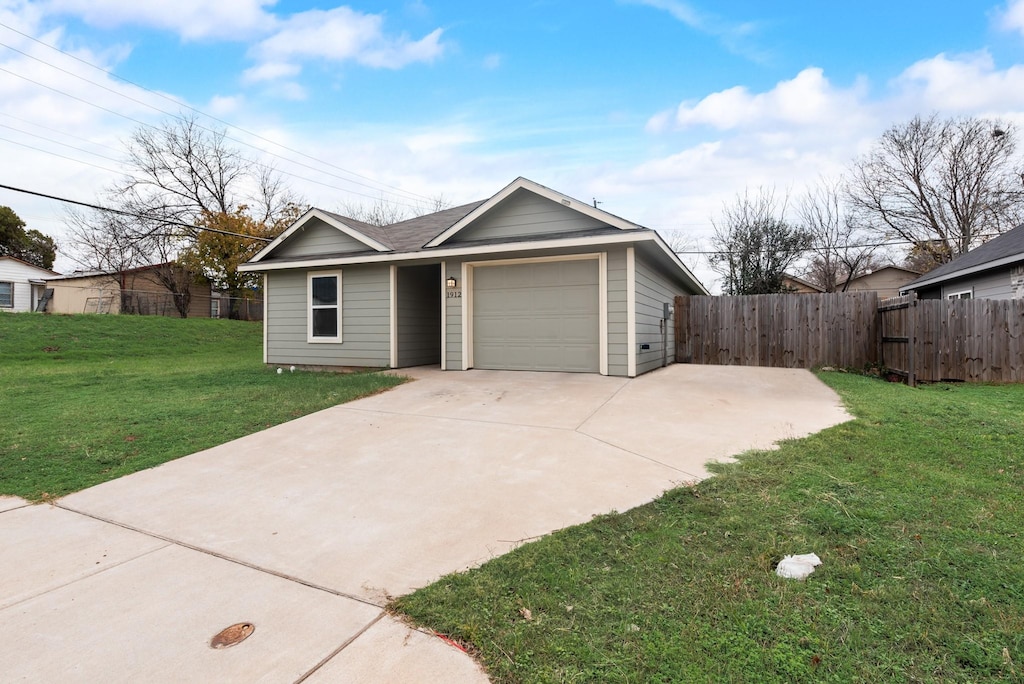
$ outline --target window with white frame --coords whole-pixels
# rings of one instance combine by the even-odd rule
[[[14,304],[14,284],[11,282],[0,282],[0,308],[13,308]]]
[[[946,298],[951,300],[954,299],[972,299],[973,294],[971,290],[964,290],[955,292],[947,293]]]
[[[308,342],[341,342],[341,306],[342,296],[340,272],[327,273],[311,271],[308,275],[308,299],[309,305]]]
[[[211,313],[210,311],[211,318],[217,319],[220,318],[220,299],[216,298],[212,298],[210,304],[211,302]]]

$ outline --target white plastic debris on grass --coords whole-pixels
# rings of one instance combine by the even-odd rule
[[[809,554],[793,555],[785,556],[783,560],[778,564],[776,571],[777,575],[783,578],[805,580],[810,574],[814,572],[815,567],[823,563],[815,553]]]

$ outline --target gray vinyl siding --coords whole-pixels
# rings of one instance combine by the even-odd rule
[[[478,240],[536,235],[551,233],[558,234],[567,232],[584,231],[608,226],[607,224],[553,201],[520,189],[449,240],[447,244]]]
[[[448,291],[444,292],[446,311],[446,370],[459,370],[463,369],[462,350],[462,297],[452,295],[464,293],[464,285],[461,271],[462,261],[445,261],[445,278],[450,277],[456,278],[458,285],[455,291]]]
[[[441,319],[440,272],[438,265],[401,267],[397,269],[398,340],[398,367],[405,367],[440,363],[441,346],[440,323]]]
[[[273,364],[373,367],[387,367],[390,362],[390,271],[388,265],[368,265],[330,269],[274,271],[268,273],[266,298],[267,304],[267,362]],[[307,297],[307,273],[312,272],[341,272],[342,343],[307,343],[307,323],[309,312]]]
[[[941,297],[944,298],[953,293],[971,290],[973,299],[1012,299],[1014,294],[1009,266],[992,271],[973,275],[942,284]]]
[[[628,376],[627,291],[626,247],[611,248],[607,253],[608,338],[607,342],[608,356],[608,374],[612,376]]]
[[[636,326],[637,360],[636,371],[637,375],[659,368],[663,361],[663,344],[660,324],[663,314],[663,303],[669,303],[671,312],[675,296],[685,294],[683,287],[674,284],[653,268],[637,253],[636,258]],[[666,321],[667,331],[667,363],[674,362],[674,325],[671,319]],[[650,344],[650,350],[639,351],[642,344]]]
[[[294,257],[351,252],[362,252],[370,249],[367,245],[347,235],[336,228],[316,218],[312,218],[301,228],[293,234],[274,251],[274,257]]]

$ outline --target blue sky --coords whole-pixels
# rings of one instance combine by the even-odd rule
[[[157,92],[323,161],[326,175],[291,164],[292,151],[273,156],[246,150],[274,165],[313,203],[335,211],[373,196],[409,202],[412,194],[460,203],[489,196],[520,174],[582,199],[596,197],[609,210],[702,247],[710,246],[711,219],[735,193],[765,185],[796,197],[819,176],[835,177],[888,126],[920,113],[998,117],[1024,123],[1024,2],[711,2],[707,0],[605,0],[504,3],[433,1],[354,3],[251,0],[152,0],[0,0],[0,183],[90,200],[113,180],[120,143],[139,122],[157,123],[163,115],[138,101],[172,112],[181,110]],[[0,191],[0,203],[12,206],[34,227],[63,238],[62,209],[55,204]],[[33,41],[27,35],[140,85],[138,89]],[[230,134],[267,150],[268,144],[233,130]],[[713,287],[713,275],[697,261],[698,275]],[[85,76],[108,91],[52,67]],[[100,110],[42,85],[102,106]],[[57,266],[72,268],[67,254]],[[360,173],[359,186],[345,171]]]

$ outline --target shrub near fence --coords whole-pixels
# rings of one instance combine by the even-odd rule
[[[879,301],[873,292],[811,295],[761,295],[734,297],[677,297],[676,302],[676,360],[702,364],[723,364],[802,368],[829,366],[861,368],[875,363],[906,376],[910,384],[951,380],[963,381],[1024,382],[1024,300],[917,300],[914,295]]]
[[[676,297],[676,320],[677,359],[698,364],[743,365],[795,368],[810,368],[819,366],[860,367],[876,362],[878,357],[877,332],[877,295],[873,292],[809,295],[784,294],[710,297],[704,296]]]

